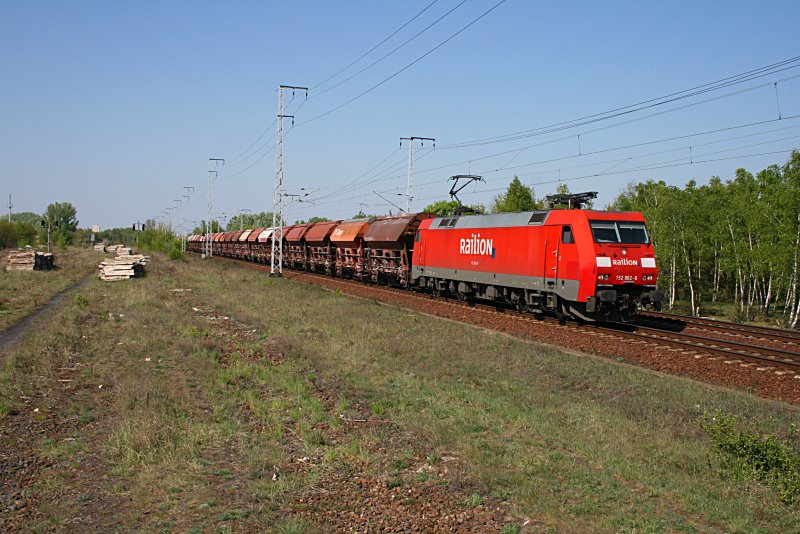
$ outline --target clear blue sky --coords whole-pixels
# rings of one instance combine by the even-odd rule
[[[796,21],[800,19],[800,2],[544,2],[509,0],[422,60],[358,100],[322,118],[314,118],[356,96],[423,55],[493,6],[497,0],[469,0],[413,41],[368,70],[326,93],[322,91],[381,57],[459,4],[462,0],[439,0],[399,33],[342,75],[311,91],[307,103],[299,95],[286,108],[298,118],[285,139],[285,180],[288,193],[306,188],[317,203],[292,204],[287,213],[290,222],[315,215],[346,219],[360,210],[383,214],[390,208],[373,190],[405,207],[406,150],[398,150],[400,136],[436,137],[437,150],[416,150],[414,208],[447,196],[451,174],[482,173],[487,183],[465,189],[463,201],[489,203],[517,173],[540,196],[554,191],[559,177],[574,191],[597,190],[603,206],[631,181],[658,179],[678,185],[716,175],[729,179],[739,166],[755,171],[785,160],[791,148],[800,146],[800,118],[598,154],[591,152],[778,118],[773,85],[652,117],[645,116],[800,74],[800,66],[726,89],[622,117],[546,135],[457,149],[447,145],[539,128],[665,95],[800,55]],[[229,159],[214,185],[214,213],[271,210],[275,161],[273,136],[278,84],[315,86],[374,46],[422,10],[432,1],[66,2],[4,0],[0,22],[0,193],[3,206],[12,193],[15,211],[41,212],[54,200],[74,203],[82,226],[116,227],[157,216],[183,194],[183,186],[195,186],[186,216],[193,222],[206,217],[206,176],[209,156]],[[800,78],[780,82],[777,87],[783,117],[800,116]],[[266,131],[254,149],[235,159]],[[358,188],[341,188],[361,176]]]

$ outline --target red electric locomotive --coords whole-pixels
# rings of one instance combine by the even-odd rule
[[[649,237],[643,216],[639,213],[578,210],[544,210],[528,212],[442,217],[421,221],[415,240],[412,271],[412,282],[437,294],[445,292],[463,299],[476,298],[515,304],[522,311],[552,311],[564,321],[569,316],[588,321],[625,321],[631,319],[641,305],[659,309],[663,296],[656,288],[657,274],[653,245]]]

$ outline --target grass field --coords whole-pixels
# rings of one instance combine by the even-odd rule
[[[55,249],[54,252],[57,269],[49,271],[5,271],[7,253],[0,253],[2,264],[0,266],[0,330],[4,329],[44,304],[60,291],[72,285],[94,271],[103,257],[102,253],[87,249],[69,248],[65,250]]]
[[[403,492],[430,496],[462,514],[495,513],[502,532],[800,532],[800,509],[780,503],[774,490],[757,482],[726,477],[700,423],[703,414],[721,410],[764,432],[785,435],[800,419],[796,408],[584,355],[570,354],[471,327],[279,279],[236,266],[190,259],[173,263],[157,256],[145,278],[107,285],[94,280],[63,306],[58,320],[40,326],[9,353],[0,376],[0,447],[17,461],[27,460],[36,473],[2,471],[7,486],[30,487],[29,505],[16,515],[3,512],[14,528],[39,531],[89,525],[91,530],[207,532],[245,531],[326,532],[336,507],[345,512],[362,509],[367,496],[375,502],[370,513],[401,517],[395,497]],[[407,499],[406,507],[424,505]]]

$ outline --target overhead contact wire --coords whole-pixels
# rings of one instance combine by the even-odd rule
[[[507,0],[501,0],[484,12],[468,24],[459,30],[430,50],[407,65],[361,93],[347,101],[325,112],[303,122],[297,124],[297,126],[301,126],[317,120],[337,111],[368,94],[408,69],[426,57],[431,54],[462,33],[493,11]]]

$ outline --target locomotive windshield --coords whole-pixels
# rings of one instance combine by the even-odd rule
[[[600,243],[643,244],[649,243],[649,238],[644,223],[627,221],[611,221],[589,220],[595,242]]]

